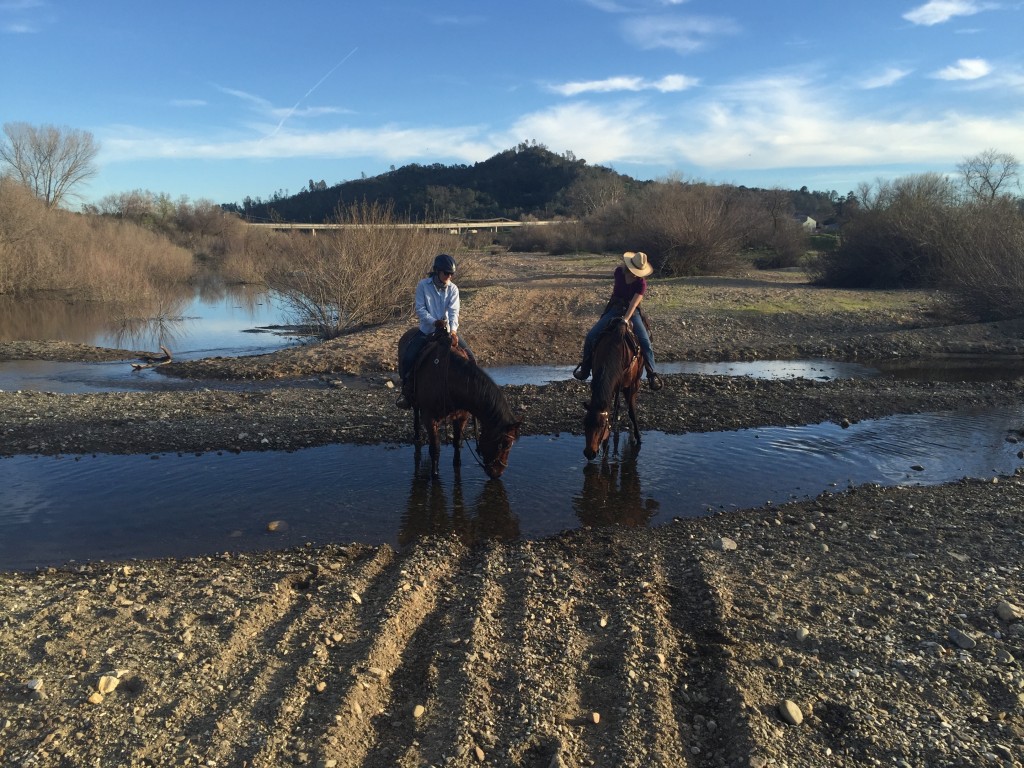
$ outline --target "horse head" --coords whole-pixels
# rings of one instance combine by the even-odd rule
[[[498,479],[503,473],[507,467],[509,454],[513,445],[518,438],[521,424],[521,420],[489,428],[485,427],[481,432],[478,447],[481,463],[486,474],[492,479]]]
[[[584,455],[589,460],[594,460],[600,448],[608,439],[610,435],[610,417],[608,409],[602,409],[588,402],[584,402],[585,414],[584,419],[585,441]]]

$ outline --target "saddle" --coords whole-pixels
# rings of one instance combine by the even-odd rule
[[[440,363],[441,355],[454,354],[464,359],[469,358],[451,335],[444,331],[438,330],[429,335],[426,342],[413,363],[410,373],[413,377],[422,364],[433,356]]]
[[[598,341],[608,334],[621,323],[625,324],[625,339],[632,355],[636,356],[642,352],[631,323],[625,323],[622,317],[626,313],[627,306],[625,302],[612,298],[607,304],[602,314],[613,310],[620,314],[618,318],[610,323],[598,337]],[[636,311],[639,315],[649,335],[651,334],[651,328],[648,319],[639,306]]]
[[[624,338],[632,356],[635,357],[641,354],[641,348],[637,339],[631,323],[626,323],[622,317],[620,317],[610,322],[597,339],[597,342],[614,332],[619,325],[623,325],[625,329]]]
[[[620,299],[612,298],[606,305],[602,313],[602,315],[611,310],[615,310],[620,316],[624,315],[628,307],[626,303]],[[653,339],[652,328],[650,321],[643,310],[642,306],[638,306],[636,312],[640,317],[643,324],[647,331],[649,336]],[[633,335],[631,324],[628,332]]]

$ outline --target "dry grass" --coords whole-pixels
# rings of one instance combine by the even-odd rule
[[[72,294],[78,299],[119,304],[153,300],[169,285],[187,282],[194,270],[192,255],[185,249],[173,245],[165,238],[131,223],[75,214],[57,209],[49,209],[23,187],[8,179],[0,179],[0,293],[17,296],[46,291]]]

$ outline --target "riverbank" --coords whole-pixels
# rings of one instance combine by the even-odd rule
[[[1024,760],[1024,534],[1024,477],[1019,473],[928,487],[862,487],[805,501],[644,528],[579,529],[546,539],[466,548],[457,540],[424,540],[406,550],[348,545],[186,559],[85,564],[0,575],[0,763],[13,765],[620,766],[1013,766]],[[2,455],[292,450],[335,442],[401,442],[410,436],[409,414],[394,407],[392,345],[402,323],[334,343],[243,360],[207,360],[159,371],[209,380],[207,391],[71,395],[1,392]],[[787,272],[656,284],[650,304],[661,360],[826,357],[866,361],[943,354],[1021,355],[1024,335],[1015,323],[982,325],[946,318],[931,295],[820,291]],[[894,414],[1020,403],[1024,382],[807,381],[668,376],[665,390],[640,394],[641,427],[675,433],[860,420]],[[573,363],[583,333],[603,303],[611,265],[599,259],[553,261],[524,256],[491,265],[491,280],[466,287],[467,334],[483,364]],[[528,434],[579,433],[585,384],[571,381],[505,389]],[[238,380],[319,376],[321,385],[248,392],[216,388],[220,378]],[[44,344],[0,347],[3,355],[76,356],[74,348]]]

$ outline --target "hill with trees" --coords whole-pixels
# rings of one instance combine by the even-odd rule
[[[414,221],[442,221],[462,219],[511,218],[548,218],[580,215],[593,205],[588,203],[602,187],[612,187],[623,191],[647,185],[602,166],[592,166],[568,152],[559,156],[538,143],[524,143],[472,165],[409,164],[377,176],[348,181],[328,187],[325,182],[310,181],[307,188],[294,195],[276,193],[268,200],[246,197],[241,206],[230,204],[223,207],[253,221],[325,222],[335,217],[339,209],[364,202],[390,202],[396,215]]]

